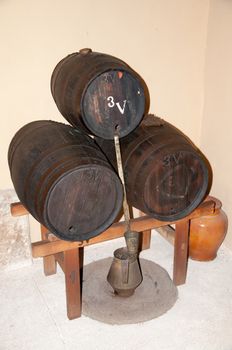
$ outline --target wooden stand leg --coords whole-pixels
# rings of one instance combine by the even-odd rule
[[[146,231],[141,232],[140,239],[140,247],[139,245],[140,251],[145,250],[150,248],[151,236],[151,230],[144,230]],[[141,210],[139,213],[140,216],[145,216],[145,215]]]
[[[83,258],[84,246],[98,243],[121,237],[123,236],[125,228],[125,222],[116,222],[100,235],[89,240],[81,242],[71,242],[59,240],[51,241],[47,241],[48,230],[43,225],[41,228],[42,241],[38,242],[32,243],[32,253],[34,258],[39,257],[43,257],[44,261],[44,269],[45,275],[50,275],[56,273],[56,260],[60,264],[65,274],[67,309],[67,314],[69,319],[73,319],[81,316],[81,297]],[[159,232],[172,243],[175,238],[174,247],[174,255],[173,280],[176,285],[184,284],[186,279],[188,253],[189,233],[189,227],[191,219],[215,213],[215,201],[209,200],[202,204],[187,217],[176,223],[175,235],[168,226],[176,222],[162,222],[162,228],[160,221],[150,217],[131,219],[131,229],[140,232],[142,237],[140,247],[147,250],[150,246],[151,229],[156,228],[160,228]],[[29,214],[21,203],[13,203],[11,206],[11,212],[14,217]],[[144,212],[139,214],[144,217]],[[163,226],[167,226],[166,231]]]
[[[151,230],[145,230],[147,231],[143,231],[141,234],[140,250],[145,250],[150,248],[151,236]]]
[[[179,285],[184,284],[186,280],[187,266],[188,252],[189,230],[189,225],[190,221],[188,220],[184,220],[177,223],[176,224],[174,250],[174,262],[173,277],[173,281],[175,285]]]
[[[43,258],[44,274],[47,276],[55,274],[57,270],[57,266],[56,262],[55,257],[54,255],[49,255]],[[47,235],[49,231],[48,230],[45,226],[41,225],[41,236],[42,240],[46,240],[47,239]]]
[[[83,248],[75,248],[75,249],[64,251],[64,270],[65,276],[66,292],[67,314],[68,318],[71,319],[77,318],[81,316],[81,269],[83,266]]]

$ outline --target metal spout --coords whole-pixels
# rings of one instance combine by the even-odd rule
[[[107,278],[107,280],[114,290],[115,294],[122,297],[128,297],[134,294],[135,289],[141,284],[142,280],[142,275],[138,259],[130,259],[127,248],[123,247],[118,249],[114,253],[114,257]]]

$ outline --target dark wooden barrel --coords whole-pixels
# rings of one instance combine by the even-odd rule
[[[70,126],[51,121],[37,121],[28,124],[21,128],[13,138],[9,148],[8,159],[12,179],[17,195],[22,203],[35,218],[57,236],[63,240],[78,241],[86,240],[99,234],[113,223],[122,205],[122,187],[118,176],[96,144],[89,136],[82,134]]]
[[[54,69],[51,79],[51,91],[56,104],[60,112],[73,126],[80,127],[86,127],[88,132],[106,139],[113,139],[116,125],[118,128],[120,137],[126,136],[139,124],[145,112],[148,108],[149,100],[148,90],[142,78],[123,61],[115,57],[105,54],[94,52],[90,49],[83,49],[78,52],[69,55],[60,61]]]
[[[126,137],[121,140],[122,157],[125,176],[126,187],[129,204],[152,216],[157,219],[165,221],[173,221],[183,218],[196,208],[204,198],[209,187],[209,181],[211,169],[209,164],[203,155],[189,139],[179,130],[170,124],[156,117],[148,115],[136,130]],[[108,158],[116,169],[116,162],[113,142],[96,138],[96,140]]]

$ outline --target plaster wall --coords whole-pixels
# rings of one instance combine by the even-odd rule
[[[232,250],[232,232],[230,228],[230,224],[232,217],[232,184],[231,180],[232,164],[232,63],[232,2],[228,0],[211,0],[210,3],[206,56],[205,67],[205,96],[204,109],[202,119],[202,130],[200,146],[202,150],[207,156],[211,163],[213,170],[213,181],[212,194],[219,198],[223,202],[223,207],[228,216],[229,222],[229,227],[225,242],[225,244]]]
[[[1,44],[0,67],[1,82],[0,87],[1,104],[0,109],[0,165],[1,169],[0,182],[0,189],[12,188],[7,162],[7,150],[12,137],[19,128],[30,121],[44,119],[64,120],[58,111],[50,93],[50,76],[55,66],[61,58],[84,47],[90,47],[94,50],[115,55],[129,63],[145,80],[150,91],[151,101],[150,111],[173,123],[182,130],[199,146],[200,140],[204,87],[203,80],[209,0],[146,0],[142,2],[138,0],[117,1],[101,0],[96,1],[62,0],[51,1],[9,0],[0,0],[0,40]]]

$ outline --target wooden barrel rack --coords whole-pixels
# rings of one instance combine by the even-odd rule
[[[118,238],[124,236],[125,224],[123,221],[114,223],[106,230],[98,236],[92,238],[87,241],[77,242],[64,241],[58,238],[49,232],[45,226],[41,225],[41,240],[32,244],[32,254],[33,258],[43,257],[44,269],[45,276],[51,275],[56,273],[56,267],[58,262],[65,275],[67,313],[68,319],[74,319],[81,316],[81,291],[84,250],[86,246]],[[189,228],[191,219],[199,217],[203,215],[209,215],[215,212],[215,202],[209,199],[202,203],[190,214],[184,218],[173,222],[166,222],[155,219],[143,214],[140,218],[131,219],[131,229],[141,233],[141,242],[140,247],[141,251],[150,247],[151,230],[156,228],[165,227],[171,224],[175,224],[174,252],[173,271],[173,282],[177,285],[184,284],[186,280],[188,253],[189,233]],[[20,202],[11,204],[11,212],[12,216],[20,216],[30,214]]]

